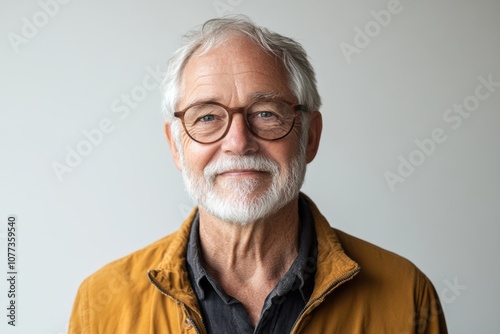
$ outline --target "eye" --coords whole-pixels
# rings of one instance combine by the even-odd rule
[[[213,115],[205,115],[201,117],[197,120],[200,122],[208,122],[213,121],[215,120],[215,116]]]
[[[272,112],[268,111],[261,111],[259,112],[258,112],[256,116],[262,118],[270,118],[275,116],[276,115]]]

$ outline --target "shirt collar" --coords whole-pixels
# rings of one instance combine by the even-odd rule
[[[311,294],[314,287],[314,275],[316,267],[317,242],[314,227],[313,217],[308,204],[302,196],[299,196],[299,219],[300,225],[299,234],[300,236],[298,254],[296,258],[289,269],[272,292],[272,298],[278,298],[298,288],[305,303]],[[189,274],[197,296],[201,300],[205,300],[205,288],[211,288],[205,284],[209,283],[212,287],[226,303],[230,303],[233,299],[225,293],[215,280],[206,272],[201,255],[199,233],[199,216],[198,212],[194,218],[189,238],[186,257]]]

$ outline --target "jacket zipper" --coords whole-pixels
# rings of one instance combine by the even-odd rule
[[[317,301],[333,290],[335,286],[336,286],[348,280],[354,276],[360,271],[361,267],[358,266],[354,271],[338,279],[328,286],[328,288],[319,296],[313,300],[307,305],[304,308],[300,313],[292,327],[292,329],[290,333],[294,333],[296,327],[301,318],[306,311]]]
[[[151,283],[163,294],[171,298],[178,303],[182,305],[185,314],[195,330],[197,334],[201,334],[202,333],[198,328],[196,324],[193,319],[189,316],[187,309],[188,308],[186,304],[176,298],[172,295],[162,289],[156,281],[156,280],[151,277],[149,273],[148,274],[148,278]],[[206,329],[202,321],[203,331],[203,333],[207,333]]]

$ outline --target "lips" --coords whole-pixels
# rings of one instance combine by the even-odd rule
[[[231,169],[233,170],[228,170],[220,173],[217,175],[224,176],[248,176],[258,174],[267,173],[264,171],[252,169]]]
[[[214,182],[217,177],[227,178],[244,179],[244,178],[248,179],[252,179],[262,177],[262,176],[272,174],[272,172],[267,170],[252,168],[230,168],[221,170],[220,170],[210,175],[210,179]]]

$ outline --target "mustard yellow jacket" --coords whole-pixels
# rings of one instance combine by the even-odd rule
[[[318,242],[318,257],[314,291],[293,327],[292,333],[340,333],[344,334],[361,333],[447,333],[444,317],[437,295],[430,281],[410,262],[399,256],[332,228],[313,203],[309,200],[313,213]],[[102,333],[119,334],[180,333],[206,333],[202,317],[185,266],[186,260],[185,256],[191,224],[196,211],[193,211],[178,231],[132,254],[107,265],[86,279],[79,288],[72,313],[69,330],[69,334],[93,334]]]

